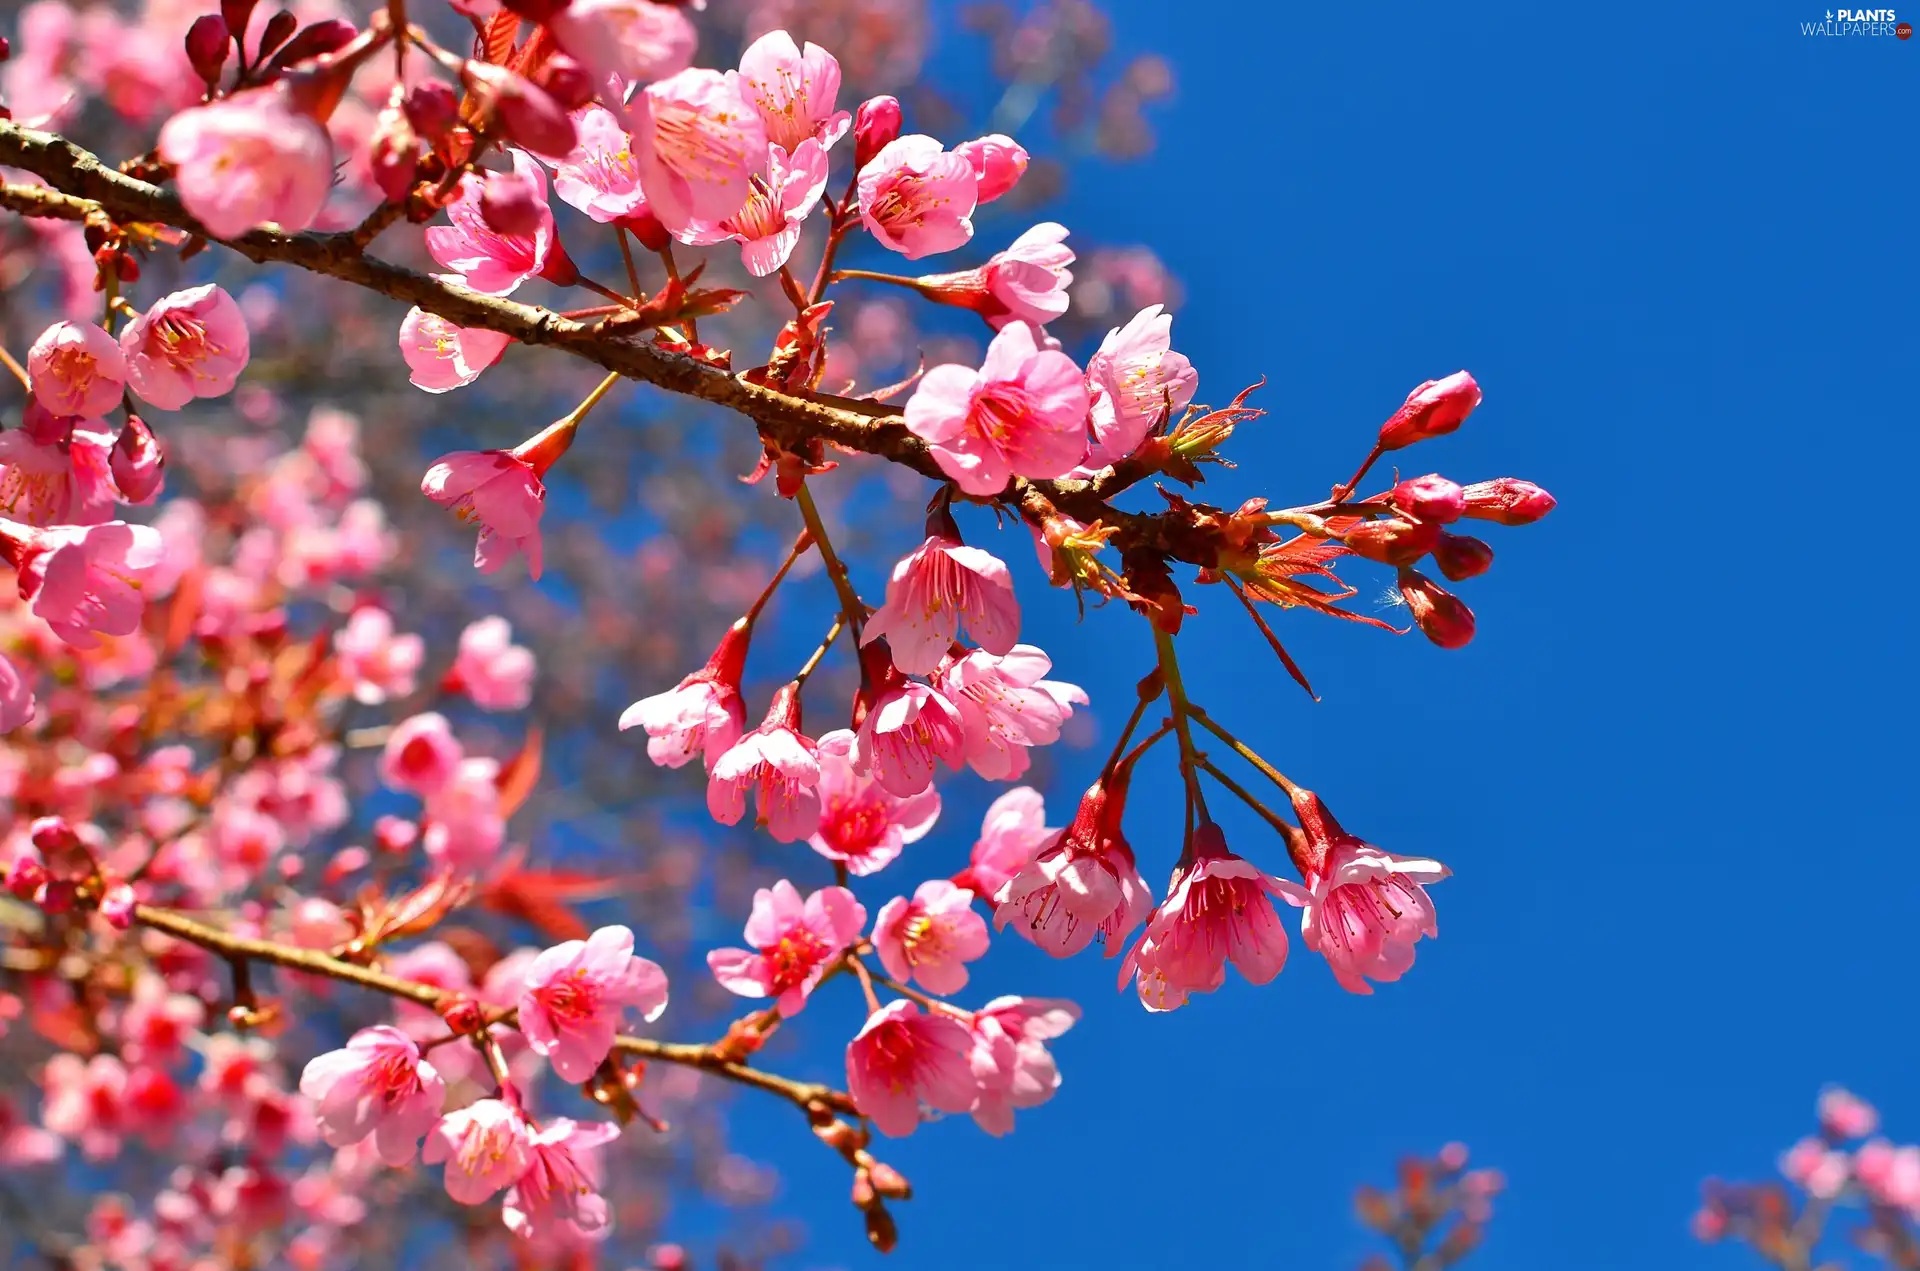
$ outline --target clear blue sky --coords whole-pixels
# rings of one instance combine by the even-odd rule
[[[1900,497],[1881,497],[1915,465],[1915,113],[1920,41],[1803,38],[1812,0],[1619,6],[1369,4],[1185,6],[1116,0],[1122,44],[1167,53],[1181,74],[1157,155],[1140,166],[1080,169],[1062,219],[1092,237],[1157,243],[1189,288],[1174,331],[1214,401],[1264,372],[1273,415],[1237,442],[1242,467],[1207,489],[1221,503],[1259,492],[1305,500],[1345,474],[1373,428],[1418,380],[1469,367],[1487,398],[1464,432],[1407,456],[1412,471],[1538,479],[1561,499],[1544,525],[1494,534],[1495,570],[1461,589],[1480,615],[1480,638],[1462,654],[1300,616],[1281,628],[1326,700],[1306,702],[1221,595],[1194,593],[1207,608],[1184,641],[1196,693],[1330,799],[1350,827],[1390,849],[1443,858],[1457,875],[1436,889],[1442,932],[1407,979],[1369,999],[1349,997],[1299,944],[1283,976],[1152,1018],[1113,992],[1113,964],[997,948],[980,988],[1076,997],[1088,1019],[1058,1046],[1066,1087],[999,1142],[960,1122],[932,1126],[886,1152],[921,1189],[901,1208],[901,1267],[1352,1268],[1368,1246],[1350,1216],[1349,1189],[1387,1176],[1396,1154],[1461,1138],[1512,1181],[1477,1271],[1735,1268],[1745,1256],[1692,1245],[1685,1228],[1704,1174],[1761,1175],[1805,1125],[1822,1082],[1847,1082],[1920,1138],[1913,986],[1916,836],[1910,811],[1914,586]],[[1116,611],[1076,632],[1067,598],[1034,594],[1027,629],[1094,693],[1109,731],[1151,653],[1140,623]],[[788,1171],[783,1208],[814,1218],[806,1266],[871,1265],[836,1169],[774,1117],[746,1137]],[[1170,787],[1140,796],[1134,839],[1156,881],[1175,852]],[[974,807],[956,798],[949,831],[925,850],[957,856]],[[1235,846],[1278,863],[1277,844],[1237,824]],[[1072,755],[1062,804],[1099,759]],[[1024,533],[998,550],[1030,569]]]

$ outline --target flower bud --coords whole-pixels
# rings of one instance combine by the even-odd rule
[[[902,127],[902,111],[900,102],[894,96],[880,95],[861,103],[856,112],[854,128],[856,169],[862,168],[884,147],[900,136]]]
[[[426,80],[411,86],[402,105],[407,118],[419,135],[431,146],[438,146],[458,119],[458,99],[449,85],[439,80]]]
[[[524,19],[537,23],[544,23],[567,7],[569,0],[502,0],[502,7]]]
[[[117,881],[107,886],[99,902],[98,911],[103,918],[117,930],[126,930],[131,926],[133,913],[137,902],[135,893],[131,884],[125,881]]]
[[[251,15],[256,6],[257,0],[221,0],[219,7],[221,17],[230,32],[238,32],[244,34],[248,29]]]
[[[1030,161],[1029,153],[1009,136],[994,134],[963,143],[955,150],[973,166],[977,181],[977,204],[984,205],[1011,191],[1025,173]]]
[[[30,839],[36,849],[45,855],[74,850],[82,845],[78,835],[64,818],[57,816],[44,816],[33,821],[30,828]]]
[[[1432,551],[1433,560],[1445,577],[1456,582],[1483,574],[1490,568],[1494,553],[1489,545],[1476,537],[1443,533]]]
[[[1381,428],[1377,444],[1382,451],[1396,450],[1426,439],[1454,432],[1482,400],[1481,390],[1472,376],[1464,370],[1436,381],[1427,381],[1414,389],[1403,404]]]
[[[1436,473],[1402,480],[1393,488],[1390,498],[1393,505],[1413,518],[1445,524],[1456,520],[1462,515],[1465,503],[1462,488],[1456,483]]]
[[[877,1204],[865,1211],[865,1221],[866,1233],[871,1244],[880,1253],[891,1253],[897,1244],[897,1228],[887,1209]]]
[[[23,854],[15,859],[8,871],[6,878],[6,889],[19,900],[32,901],[49,880],[50,876],[43,863],[35,857]]]
[[[1362,521],[1347,531],[1342,541],[1354,554],[1366,559],[1393,565],[1409,565],[1426,555],[1438,541],[1443,531],[1436,522],[1412,521],[1396,518]]]
[[[369,144],[369,166],[377,186],[390,202],[404,201],[416,180],[420,139],[404,108],[404,90],[396,86],[395,99],[379,112]]]
[[[893,1199],[911,1199],[911,1185],[898,1171],[883,1162],[876,1161],[868,1168],[873,1188],[880,1195]]]
[[[267,22],[260,37],[256,58],[265,58],[289,39],[299,27],[299,18],[290,11],[283,9],[274,13]]]
[[[557,53],[550,56],[540,72],[539,84],[564,108],[570,111],[580,109],[593,100],[596,92],[596,84],[590,72],[577,60],[562,53]]]
[[[462,1035],[478,1034],[484,1025],[484,1018],[479,1004],[472,998],[462,994],[453,997],[441,1005],[440,1012],[443,1020],[454,1033]]]
[[[1464,488],[1465,516],[1511,526],[1529,524],[1546,516],[1558,504],[1553,496],[1539,486],[1521,479],[1503,477],[1470,485]]]
[[[78,900],[77,883],[71,879],[50,877],[36,894],[36,901],[44,911],[50,914],[60,914],[72,911]]]
[[[1463,602],[1417,571],[1401,568],[1397,585],[1416,623],[1429,640],[1442,648],[1455,649],[1463,647],[1473,639],[1476,621],[1472,612]]]
[[[577,144],[577,129],[566,111],[551,95],[522,76],[503,67],[470,60],[462,65],[462,79],[468,91],[491,111],[506,139],[540,156],[566,156]]]
[[[479,203],[482,218],[489,228],[504,236],[532,237],[541,225],[541,203],[531,180],[519,173],[493,172],[487,175]]]
[[[857,1208],[864,1210],[873,1206],[877,1199],[876,1191],[872,1183],[870,1171],[864,1167],[855,1169],[850,1195],[851,1203]]]
[[[204,14],[192,23],[185,38],[186,54],[192,67],[209,89],[217,88],[231,47],[231,34],[223,18],[218,14]]]
[[[149,504],[161,489],[164,479],[164,454],[150,427],[139,415],[129,414],[125,425],[116,441],[110,456],[110,468],[115,486],[127,502],[137,505]]]

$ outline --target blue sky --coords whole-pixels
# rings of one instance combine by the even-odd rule
[[[1162,148],[1142,165],[1082,168],[1060,219],[1094,239],[1156,243],[1189,288],[1174,329],[1212,401],[1265,373],[1270,417],[1235,441],[1241,466],[1207,488],[1222,503],[1258,492],[1302,502],[1346,474],[1377,424],[1418,380],[1469,367],[1487,398],[1463,432],[1407,455],[1408,471],[1538,479],[1561,499],[1542,526],[1497,532],[1493,573],[1463,586],[1481,633],[1464,653],[1299,616],[1280,628],[1326,700],[1314,706],[1286,679],[1224,596],[1194,592],[1205,610],[1182,641],[1196,696],[1330,801],[1351,828],[1390,849],[1445,859],[1457,875],[1436,890],[1442,930],[1408,978],[1369,999],[1348,997],[1298,944],[1286,973],[1264,990],[1238,983],[1175,1014],[1149,1017],[1113,991],[1113,964],[996,948],[979,988],[1071,995],[1089,1015],[1058,1047],[1067,1085],[1004,1141],[959,1122],[935,1125],[886,1151],[921,1195],[900,1208],[903,1265],[926,1271],[994,1266],[1351,1268],[1369,1246],[1350,1217],[1349,1189],[1388,1176],[1395,1155],[1461,1138],[1511,1179],[1478,1271],[1746,1266],[1744,1254],[1693,1246],[1685,1229],[1703,1175],[1759,1176],[1808,1123],[1818,1086],[1840,1080],[1883,1105],[1896,1131],[1920,1138],[1912,985],[1915,835],[1906,801],[1914,578],[1897,487],[1915,460],[1914,116],[1920,41],[1803,38],[1798,25],[1825,12],[1804,0],[1682,5],[1244,5],[1189,8],[1116,0],[1122,47],[1164,51],[1181,74],[1178,100],[1157,115]],[[1078,632],[1069,599],[1030,591],[1027,631],[1095,694],[1109,738],[1151,648],[1137,619],[1099,612]],[[771,1115],[744,1132],[788,1172],[783,1208],[813,1218],[807,1265],[868,1264],[841,1172]],[[1176,851],[1174,788],[1164,780],[1139,792],[1130,828],[1150,878],[1160,879]],[[1243,821],[1228,825],[1237,848],[1278,865],[1279,847]],[[1068,757],[1059,815],[1099,760],[1092,749]],[[957,799],[938,851],[956,855],[974,809]],[[999,551],[1027,568],[1025,534]],[[1367,599],[1388,579],[1355,570]]]

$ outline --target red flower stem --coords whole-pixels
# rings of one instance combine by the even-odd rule
[[[1164,678],[1156,675],[1150,675],[1141,681],[1140,688],[1135,707],[1120,734],[1102,771],[1103,775],[1111,775],[1120,764],[1128,742],[1141,721],[1148,706],[1159,697],[1164,688]]]
[[[1193,742],[1187,719],[1194,709],[1188,699],[1176,657],[1172,636],[1155,624],[1154,633],[1159,660],[1172,713],[1172,724],[1179,746],[1179,765],[1187,787],[1189,803],[1202,819],[1210,820],[1199,784],[1197,766],[1201,756]]]
[[[751,606],[743,616],[743,621],[750,626],[758,617],[796,561],[813,543],[810,531],[803,530],[796,538],[785,558]]]
[[[637,269],[629,241],[629,231],[623,226],[616,226],[617,234],[617,241],[632,292],[632,305],[637,306],[644,301],[645,293],[638,276]]]
[[[846,625],[846,619],[844,613],[836,616],[828,631],[806,662],[795,675],[792,682],[797,686],[802,686],[820,663],[832,645]]]

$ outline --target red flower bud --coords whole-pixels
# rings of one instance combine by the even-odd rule
[[[416,179],[420,141],[404,107],[404,90],[396,86],[394,98],[378,115],[369,144],[369,166],[377,186],[388,200],[398,203],[406,198]]]
[[[131,925],[137,899],[132,885],[124,881],[116,881],[107,886],[99,902],[98,911],[103,918],[117,930],[127,930]]]
[[[906,1178],[893,1168],[883,1162],[876,1161],[868,1168],[874,1190],[883,1196],[895,1199],[911,1199],[911,1186]]]
[[[1461,371],[1440,380],[1425,382],[1411,392],[1405,402],[1381,428],[1377,444],[1381,450],[1396,450],[1420,441],[1455,431],[1481,401],[1482,397],[1478,384],[1468,372]]]
[[[450,86],[439,80],[426,80],[414,85],[408,90],[403,105],[404,112],[416,131],[431,146],[438,147],[458,118],[458,99]]]
[[[74,850],[81,845],[81,840],[70,824],[63,818],[58,816],[44,816],[33,821],[30,828],[30,841],[44,856]]]
[[[454,1033],[462,1035],[478,1034],[484,1024],[484,1017],[479,1003],[466,995],[457,995],[442,1005],[440,1009],[443,1020]]]
[[[185,39],[186,54],[192,67],[209,89],[217,88],[232,44],[231,34],[223,18],[218,14],[207,14],[196,19],[190,27]]]
[[[1463,514],[1465,503],[1462,488],[1456,483],[1436,473],[1402,480],[1393,488],[1390,498],[1394,506],[1416,519],[1449,524]]]
[[[1542,518],[1554,509],[1557,502],[1551,494],[1531,482],[1509,477],[1471,484],[1464,489],[1465,507],[1464,515],[1505,525],[1529,524]]]
[[[265,58],[289,39],[299,27],[299,19],[292,12],[284,9],[276,12],[270,17],[261,34],[255,59]]]
[[[243,37],[248,28],[251,15],[255,8],[257,0],[221,0],[219,7],[221,17],[230,32],[239,33]]]
[[[901,104],[896,97],[884,95],[871,98],[861,104],[856,111],[854,127],[856,169],[862,168],[885,146],[900,136],[902,128],[902,115]]]
[[[7,873],[6,886],[11,894],[23,901],[32,901],[49,880],[50,875],[41,861],[31,856],[22,855],[15,860]]]
[[[535,234],[541,224],[540,203],[532,181],[519,173],[492,172],[487,175],[480,199],[480,212],[485,223],[496,232],[505,236],[529,237]]]
[[[572,152],[577,142],[577,131],[567,111],[551,95],[522,76],[503,67],[470,60],[463,64],[462,79],[468,91],[492,113],[506,139],[538,155],[560,157]]]
[[[116,487],[129,503],[142,506],[152,501],[163,485],[165,457],[157,439],[145,421],[137,415],[129,414],[126,424],[116,441],[110,457],[110,470]]]
[[[1365,559],[1393,565],[1409,565],[1426,555],[1438,541],[1443,531],[1437,523],[1389,518],[1362,522],[1349,529],[1341,541],[1355,554]]]
[[[593,100],[596,92],[596,84],[590,72],[577,60],[564,54],[557,53],[550,56],[540,74],[538,82],[562,106],[570,111],[580,109]]]
[[[526,20],[538,23],[544,23],[550,18],[567,7],[569,0],[503,0],[503,7]]]
[[[1439,542],[1431,551],[1434,561],[1446,578],[1456,582],[1483,574],[1490,568],[1494,553],[1489,545],[1476,537],[1443,533]]]
[[[1401,568],[1399,575],[1399,589],[1416,623],[1429,640],[1442,648],[1455,649],[1463,647],[1471,641],[1476,630],[1473,612],[1460,600],[1423,575],[1411,569]]]

